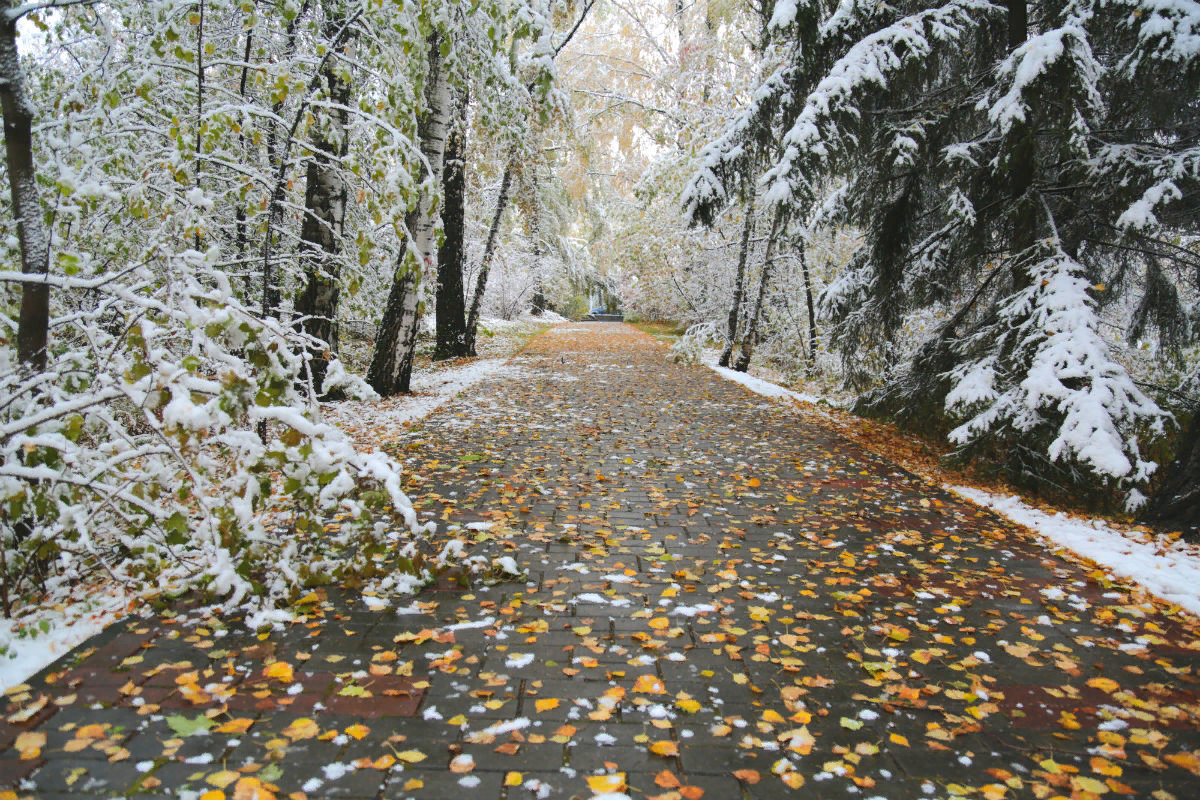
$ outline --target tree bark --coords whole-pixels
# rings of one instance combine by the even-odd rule
[[[814,302],[811,279],[806,257],[804,244],[802,244],[799,252],[805,289],[809,331],[806,370],[806,375],[811,376],[815,367],[815,360],[816,356],[815,349],[817,345],[817,328],[815,316]]]
[[[546,303],[541,272],[542,242],[540,191],[535,168],[530,171],[530,190],[531,194],[529,216],[530,236],[533,262],[531,271],[535,281],[534,293],[531,303],[531,312],[535,315],[540,315],[545,311]]]
[[[423,193],[416,208],[405,217],[410,239],[396,272],[368,374],[369,384],[382,396],[409,392],[420,314],[419,299],[420,285],[426,273],[434,274],[437,254],[435,236],[436,211],[435,206],[436,187],[440,186],[446,138],[449,82],[441,52],[442,36],[436,32],[429,36],[428,67],[425,86],[424,112],[418,122],[418,135],[425,162],[422,166],[419,183],[435,187]]]
[[[733,296],[728,314],[726,343],[718,363],[722,367],[729,367],[736,338],[741,307],[744,297],[744,279],[750,244],[755,223],[755,199],[752,193],[748,198],[745,211],[745,220],[742,239],[740,245]]]
[[[1013,134],[1014,138],[1009,167],[1009,190],[1013,208],[1010,250],[1013,254],[1024,252],[1033,246],[1036,240],[1037,210],[1031,191],[1033,187],[1036,167],[1036,153],[1032,121],[1025,120],[1014,125]],[[1027,0],[1007,0],[1007,13],[1008,44],[1010,53],[1023,46],[1028,36],[1028,13]],[[1025,286],[1030,280],[1028,271],[1023,264],[1015,274],[1018,285]]]
[[[508,203],[514,167],[510,164],[503,174],[495,212],[483,254],[467,321],[467,345],[471,356],[477,355],[476,346],[476,339],[482,301],[485,292],[490,264],[494,254],[499,228]]]
[[[44,222],[36,181],[32,147],[33,106],[27,94],[18,54],[16,20],[1,19],[0,24],[0,103],[2,107],[7,164],[11,198],[21,251],[22,274],[47,276],[49,257],[49,235]],[[39,373],[46,368],[49,320],[49,287],[47,283],[23,283],[17,338],[18,361]]]
[[[467,356],[466,313],[463,277],[465,262],[465,172],[468,96],[464,89],[457,94],[456,111],[456,123],[448,135],[443,163],[443,241],[438,253],[438,277],[436,299],[436,345],[433,357],[434,361]]]
[[[757,299],[746,325],[746,330],[741,341],[740,353],[734,368],[740,372],[747,372],[751,360],[766,293],[774,258],[776,244],[783,215],[783,208],[778,208],[773,218],[758,286]]]
[[[337,311],[340,294],[340,257],[350,190],[341,169],[341,161],[348,151],[349,104],[351,100],[351,86],[333,57],[325,60],[320,76],[329,100],[340,108],[317,112],[327,120],[328,129],[317,128],[311,143],[313,155],[307,162],[305,212],[301,228],[300,259],[305,275],[305,287],[295,303],[303,331],[324,344],[310,350],[309,366],[313,386],[318,395],[325,395],[329,399],[341,399],[340,392],[330,396],[323,387],[329,363],[338,351]],[[348,40],[344,16],[331,8],[324,26],[324,38],[335,51],[343,48]]]

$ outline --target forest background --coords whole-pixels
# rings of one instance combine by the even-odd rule
[[[953,457],[1040,492],[1180,528],[1200,524],[1200,334],[1197,183],[1200,178],[1200,4],[1179,0],[856,2],[438,0],[35,0],[0,11],[0,90],[5,122],[7,205],[0,217],[0,567],[5,611],[47,584],[98,571],[151,592],[203,591],[265,624],[321,581],[420,586],[451,561],[491,571],[456,548],[434,549],[401,487],[402,465],[384,452],[363,453],[323,418],[320,403],[404,393],[426,361],[474,356],[481,319],[551,310],[576,319],[597,306],[688,328],[673,354],[689,360],[715,345],[722,361],[744,371],[755,358],[795,384],[852,397],[854,411],[889,419],[951,445]],[[323,523],[336,512],[347,520],[333,533]]]

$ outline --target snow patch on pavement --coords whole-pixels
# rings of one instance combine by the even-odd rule
[[[31,606],[17,611],[14,619],[0,619],[0,692],[19,685],[84,641],[125,616],[134,598],[117,585],[99,587],[79,585],[54,605]],[[61,597],[52,589],[50,596]]]
[[[1109,526],[1101,520],[1080,520],[1061,513],[1050,514],[1028,506],[1015,496],[1007,497],[960,486],[946,486],[952,491],[1033,530],[1045,538],[1099,564],[1115,576],[1135,581],[1159,597],[1200,616],[1200,547],[1160,536],[1143,535],[1144,541],[1139,541],[1134,533],[1124,533]]]
[[[423,418],[467,389],[486,379],[501,377],[517,377],[526,371],[501,359],[481,359],[465,365],[421,373],[413,377],[411,387],[413,393],[366,402],[351,401],[323,406],[322,410],[327,420],[353,435],[370,435],[383,427],[398,427],[406,423]]]

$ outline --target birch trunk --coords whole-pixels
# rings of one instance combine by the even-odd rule
[[[757,298],[751,314],[747,321],[746,330],[741,341],[741,351],[734,367],[739,372],[747,372],[752,356],[760,319],[775,253],[775,249],[783,214],[782,208],[776,210],[768,239],[764,261],[759,280]]]
[[[32,149],[32,104],[27,94],[19,61],[16,20],[0,18],[0,102],[2,106],[7,164],[11,198],[21,251],[22,273],[28,275],[48,275],[49,237],[44,223],[36,181]],[[23,283],[17,340],[19,362],[39,372],[45,369],[47,361],[49,314],[49,286],[45,283]]]
[[[416,209],[405,217],[410,238],[393,281],[384,318],[381,323],[367,380],[378,393],[385,396],[409,392],[420,313],[419,300],[421,284],[427,273],[432,277],[436,268],[437,247],[435,233],[437,214],[436,201],[441,179],[449,111],[449,83],[441,53],[442,36],[435,32],[429,37],[428,68],[425,87],[425,108],[418,125],[420,147],[426,162],[421,171],[422,192]]]
[[[309,366],[313,386],[318,395],[325,395],[323,386],[329,363],[338,351],[337,311],[340,293],[340,260],[349,192],[340,164],[348,150],[347,133],[351,87],[336,59],[331,57],[324,62],[320,78],[330,102],[339,107],[319,112],[326,117],[327,128],[319,128],[312,136],[312,156],[307,163],[305,213],[301,228],[300,260],[305,274],[305,286],[295,305],[303,330],[325,345],[310,352]],[[335,51],[344,47],[347,40],[343,15],[332,13],[325,23],[324,37]]]

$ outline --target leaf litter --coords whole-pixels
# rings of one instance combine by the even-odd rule
[[[487,382],[399,436],[381,435],[381,446],[406,454],[413,505],[471,553],[504,554],[516,569],[494,582],[443,579],[414,599],[381,587],[365,608],[335,585],[318,590],[294,623],[251,636],[198,610],[163,622],[132,622],[124,635],[142,639],[113,665],[127,681],[88,705],[58,702],[78,692],[94,653],[32,685],[10,689],[8,715],[19,715],[45,697],[57,709],[86,708],[97,721],[86,726],[60,714],[21,734],[19,759],[65,764],[69,746],[100,752],[109,766],[128,764],[129,787],[185,789],[222,797],[287,797],[356,785],[418,797],[444,796],[447,776],[460,787],[526,796],[709,798],[770,796],[815,785],[864,797],[1186,797],[1200,771],[1195,665],[1200,649],[1195,618],[1137,588],[1047,550],[1020,529],[855,445],[795,410],[759,407],[740,387],[704,379],[698,369],[666,364],[661,348],[627,328],[563,326],[536,340],[520,357],[521,382]],[[103,777],[58,770],[70,786]]]

